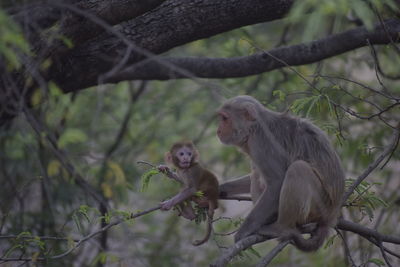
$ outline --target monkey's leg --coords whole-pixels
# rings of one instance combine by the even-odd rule
[[[326,208],[323,199],[323,189],[319,178],[307,162],[299,160],[291,164],[287,170],[281,190],[279,202],[279,207],[277,224],[283,227],[282,239],[292,239],[298,248],[305,251],[310,251],[318,249],[322,244],[329,229],[325,221]],[[312,234],[310,239],[304,239],[297,228],[297,225],[302,225],[311,222],[317,222],[318,226]]]
[[[323,205],[322,192],[322,186],[318,178],[312,168],[306,161],[298,160],[291,164],[288,169],[285,176],[280,193],[278,217],[277,224],[284,225],[290,228],[296,228],[297,225],[302,225],[310,222],[309,219],[320,212],[323,213],[321,209]]]
[[[276,221],[278,210],[280,184],[278,180],[274,183],[270,183],[258,199],[254,206],[252,210],[235,235],[235,242],[236,242],[258,231],[263,225],[270,224]]]
[[[207,231],[205,237],[201,240],[197,240],[193,242],[194,247],[195,246],[198,246],[204,243],[209,239],[212,229],[212,224],[214,212],[215,207],[213,202],[211,201],[209,201],[209,205],[207,215],[208,218],[207,223]]]
[[[181,216],[189,220],[191,220],[195,219],[196,216],[190,201],[186,201],[184,202],[179,204],[180,212],[179,211],[179,216]]]

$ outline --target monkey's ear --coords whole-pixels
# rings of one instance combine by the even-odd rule
[[[197,149],[194,149],[193,154],[193,158],[194,162],[198,162],[199,160],[199,153]]]
[[[166,163],[170,163],[171,164],[173,163],[172,158],[172,154],[170,152],[166,152],[164,156],[164,159]]]
[[[244,106],[244,115],[247,120],[251,121],[255,121],[257,116],[257,113],[255,105],[251,103],[246,103]]]

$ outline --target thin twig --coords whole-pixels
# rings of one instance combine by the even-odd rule
[[[81,239],[78,240],[75,245],[66,251],[60,254],[53,256],[45,258],[43,257],[39,257],[34,259],[32,258],[0,258],[0,262],[21,261],[26,261],[26,262],[35,260],[36,261],[43,261],[51,259],[51,260],[63,258],[71,253],[79,247],[85,242],[99,234],[106,231],[112,227],[122,223],[126,221],[127,220],[134,219],[141,216],[145,215],[154,211],[160,209],[160,206],[156,206],[154,207],[140,212],[134,213],[133,213],[128,217],[130,218],[119,219],[114,222],[107,225],[96,231],[89,234]]]
[[[386,252],[382,243],[383,242],[379,242],[379,248],[384,259],[387,265],[387,266],[392,267],[392,266],[389,259],[386,254]]]
[[[156,168],[156,166],[148,162],[144,161],[137,161],[137,164],[144,164],[154,168]]]
[[[398,144],[398,142],[400,138],[400,122],[392,134],[391,142],[387,145],[383,152],[376,158],[374,162],[370,164],[366,170],[362,173],[350,187],[346,193],[343,199],[343,202],[347,202],[346,201],[350,196],[355,189],[363,180],[367,178],[370,173],[377,168],[380,163],[389,155],[391,154]]]
[[[338,235],[339,235],[343,242],[343,244],[347,258],[350,262],[352,267],[353,267],[357,266],[354,261],[351,255],[351,253],[348,245],[346,240],[344,236],[340,231],[340,230],[336,228],[336,231]]]
[[[216,267],[221,267],[225,266],[237,255],[242,251],[257,243],[259,243],[265,241],[269,239],[267,236],[264,236],[259,234],[255,234],[247,237],[239,241],[232,246],[221,256],[212,264],[209,266]]]
[[[1,237],[0,235],[0,239],[34,239],[47,240],[66,241],[72,240],[73,241],[77,242],[80,240],[78,239],[73,239],[65,237],[61,237],[45,236],[24,235],[23,235],[2,235]]]

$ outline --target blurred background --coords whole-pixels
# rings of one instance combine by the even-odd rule
[[[174,142],[184,139],[192,139],[199,148],[201,163],[217,175],[220,182],[246,174],[250,171],[248,159],[234,148],[222,145],[216,137],[216,110],[225,99],[242,94],[252,95],[270,109],[281,112],[287,112],[309,119],[328,133],[343,162],[349,184],[366,169],[390,142],[393,129],[400,120],[399,104],[400,96],[399,68],[400,56],[398,44],[381,46],[367,46],[314,64],[284,68],[258,75],[232,79],[188,79],[164,81],[126,81],[113,85],[101,85],[65,95],[54,83],[49,82],[49,94],[34,93],[31,98],[31,117],[22,114],[0,130],[0,257],[35,257],[60,254],[70,248],[73,239],[79,239],[100,228],[102,217],[112,221],[128,213],[134,213],[151,208],[179,191],[179,184],[159,174],[151,177],[146,190],[141,190],[144,176],[151,168],[136,161],[146,161],[155,165],[162,164],[164,154]],[[197,224],[178,217],[176,212],[156,211],[118,225],[88,241],[68,256],[42,263],[47,266],[206,266],[232,244],[234,231],[253,205],[247,201],[220,200],[220,208],[216,211],[214,227],[215,232],[208,243],[200,247],[191,246],[191,242],[205,233],[205,224]],[[176,48],[164,54],[171,56],[237,57],[250,55],[265,50],[307,42],[346,30],[354,25],[352,18],[356,18],[366,25],[372,25],[376,15],[345,1],[322,1],[310,15],[300,17],[298,13],[312,5],[311,0],[302,5],[297,5],[286,19],[244,27]],[[400,197],[399,188],[400,156],[398,148],[391,153],[390,161],[371,175],[357,190],[343,209],[343,217],[388,234],[399,233],[399,213]],[[303,253],[290,246],[274,259],[272,266],[349,266],[341,237],[333,229],[324,247],[314,254]],[[358,235],[342,232],[354,259],[362,266],[384,265],[379,249]],[[276,245],[276,241],[269,241],[241,254],[230,266],[249,266],[258,262],[260,255],[264,255]],[[101,195],[110,206],[107,215],[102,214],[102,208],[84,184],[78,183],[76,177],[81,178]],[[36,265],[36,263],[10,262],[4,266]],[[3,22],[0,30],[14,31],[13,27]],[[58,240],[33,238],[34,236],[64,237]],[[0,18],[5,22],[11,18],[1,11]],[[380,13],[389,12],[379,4]],[[5,52],[0,39],[0,54]],[[393,267],[400,262],[392,259]],[[400,247],[390,246],[395,252]]]

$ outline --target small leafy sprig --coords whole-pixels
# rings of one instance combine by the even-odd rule
[[[152,168],[146,172],[142,174],[141,179],[141,192],[145,192],[147,189],[150,182],[150,180],[153,176],[158,174],[161,173],[157,168]]]

